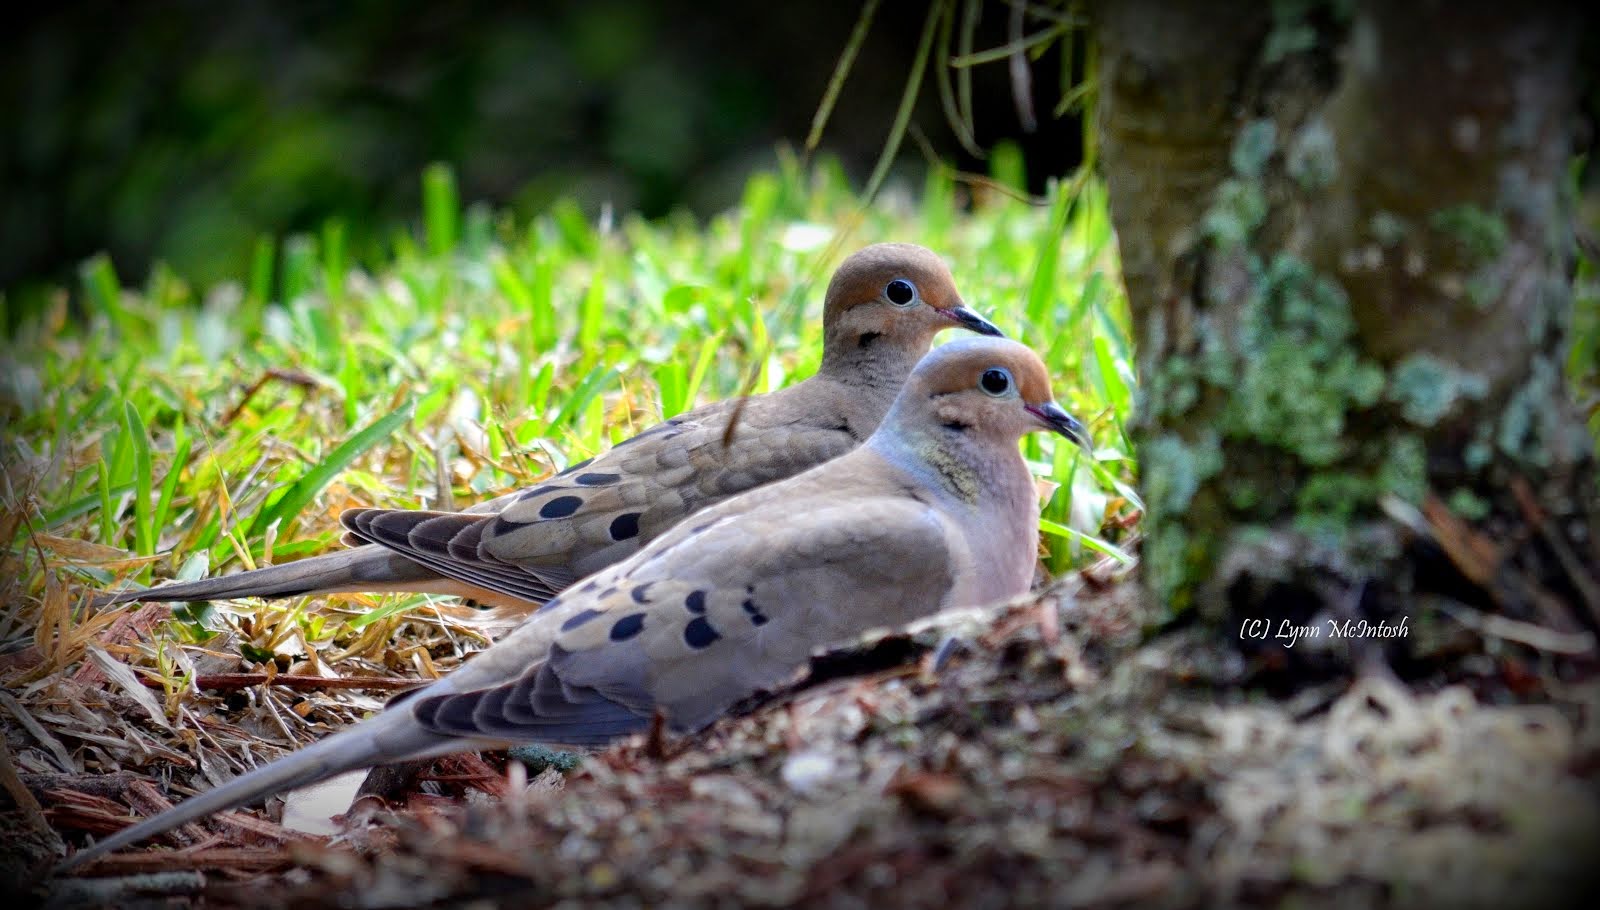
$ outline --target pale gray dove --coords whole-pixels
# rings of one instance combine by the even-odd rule
[[[340,517],[354,548],[248,572],[102,596],[96,606],[133,601],[198,601],[250,596],[280,597],[339,592],[434,592],[468,597],[486,604],[527,609],[542,604],[572,582],[631,555],[686,516],[743,491],[793,475],[853,449],[877,427],[905,379],[940,330],[957,325],[988,336],[1001,332],[963,303],[946,264],[934,252],[911,244],[876,244],[845,259],[829,282],[824,305],[824,353],[818,373],[798,384],[764,396],[716,402],[674,417],[530,489],[511,493],[461,512],[368,509],[347,511]],[[729,421],[737,421],[728,441]]]
[[[443,679],[404,697],[383,713],[103,840],[70,860],[72,866],[199,818],[361,767],[520,743],[595,746],[647,728],[658,710],[672,730],[692,731],[707,725],[740,700],[788,681],[819,647],[946,609],[999,601],[1026,592],[1035,573],[1039,495],[1017,443],[1025,432],[1049,429],[1085,444],[1084,428],[1052,401],[1045,366],[1027,347],[1002,339],[973,338],[939,347],[920,362],[878,430],[860,448],[801,474],[739,495],[694,515],[632,556],[560,595],[513,632]]]

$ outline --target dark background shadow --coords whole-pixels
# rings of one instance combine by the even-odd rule
[[[252,244],[262,235],[315,229],[330,216],[346,218],[356,256],[376,250],[394,227],[417,219],[420,171],[432,160],[453,165],[464,201],[483,200],[527,216],[565,195],[594,212],[604,202],[653,217],[681,209],[703,216],[735,204],[747,173],[774,162],[780,142],[799,147],[859,12],[859,4],[614,0],[526,5],[478,0],[445,4],[411,1],[324,3],[255,0],[145,4],[92,0],[54,9],[24,8],[0,38],[0,255],[0,282],[14,305],[51,284],[71,283],[77,262],[107,250],[124,279],[137,282],[157,259],[198,284],[245,274]],[[883,146],[920,37],[926,4],[890,1],[881,6],[823,142],[860,184]],[[1079,123],[1049,116],[1060,95],[1058,50],[1034,63],[1038,132],[1023,134],[1003,62],[974,70],[978,142],[1019,141],[1033,191],[1079,162]],[[967,170],[987,166],[962,152],[943,116],[930,72],[913,118],[943,158]],[[983,10],[975,48],[1004,45],[1008,7],[992,3]],[[908,138],[901,161],[920,172],[922,153]]]

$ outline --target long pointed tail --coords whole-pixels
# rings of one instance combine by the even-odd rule
[[[100,596],[93,604],[98,607],[134,601],[203,601],[251,596],[266,597],[284,597],[318,593],[426,590],[441,581],[441,575],[384,547],[367,545],[251,571]]]
[[[54,871],[59,874],[84,865],[120,849],[217,812],[252,804],[273,794],[313,784],[345,772],[379,764],[430,757],[473,748],[471,741],[437,735],[420,728],[404,708],[384,713],[187,800],[162,813],[116,833],[65,860]]]

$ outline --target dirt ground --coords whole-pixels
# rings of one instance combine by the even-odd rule
[[[331,838],[299,835],[274,822],[276,807],[225,816],[90,867],[83,877],[39,883],[60,849],[125,825],[130,805],[141,815],[377,708],[385,691],[247,686],[213,674],[197,696],[149,687],[93,656],[80,667],[8,686],[0,705],[6,724],[3,870],[18,905],[153,907],[655,906],[1466,907],[1564,906],[1593,881],[1600,827],[1600,682],[1594,674],[1491,637],[1449,677],[1402,681],[1383,669],[1271,697],[1253,683],[1261,664],[1191,628],[1144,639],[1137,587],[1109,574],[1079,574],[1037,598],[992,610],[941,616],[909,634],[887,635],[816,659],[806,680],[693,738],[639,737],[563,769],[468,756],[439,761],[401,807],[366,811]],[[362,671],[351,647],[311,662],[342,676]],[[192,647],[198,675],[239,666]],[[386,630],[391,644],[417,629],[401,624]],[[158,649],[129,646],[125,654],[148,661]],[[459,633],[447,622],[428,627],[434,636]],[[183,696],[175,716],[160,703]]]

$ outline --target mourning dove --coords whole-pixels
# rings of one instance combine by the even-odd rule
[[[197,601],[251,596],[280,597],[322,593],[408,591],[459,595],[487,604],[525,609],[542,604],[575,580],[625,558],[693,512],[760,485],[791,476],[853,449],[876,428],[907,376],[941,330],[957,325],[988,336],[1000,331],[964,304],[943,261],[928,249],[908,244],[877,244],[844,260],[829,283],[824,306],[824,355],[816,375],[769,395],[711,403],[655,426],[533,488],[515,492],[457,513],[402,510],[353,510],[341,516],[350,549],[254,571],[103,596],[97,606],[132,601]]]
[[[196,819],[360,767],[525,742],[593,747],[647,728],[658,710],[673,730],[692,731],[709,724],[738,701],[786,682],[822,646],[945,609],[985,604],[1022,594],[1031,584],[1036,558],[1039,510],[1037,491],[1017,444],[1024,433],[1048,428],[1084,444],[1084,428],[1052,401],[1045,366],[1027,347],[1002,339],[973,338],[942,346],[921,361],[879,429],[857,450],[789,479],[747,492],[701,512],[634,554],[557,597],[506,638],[467,661],[460,669],[363,722],[106,839],[68,862],[73,866]]]

